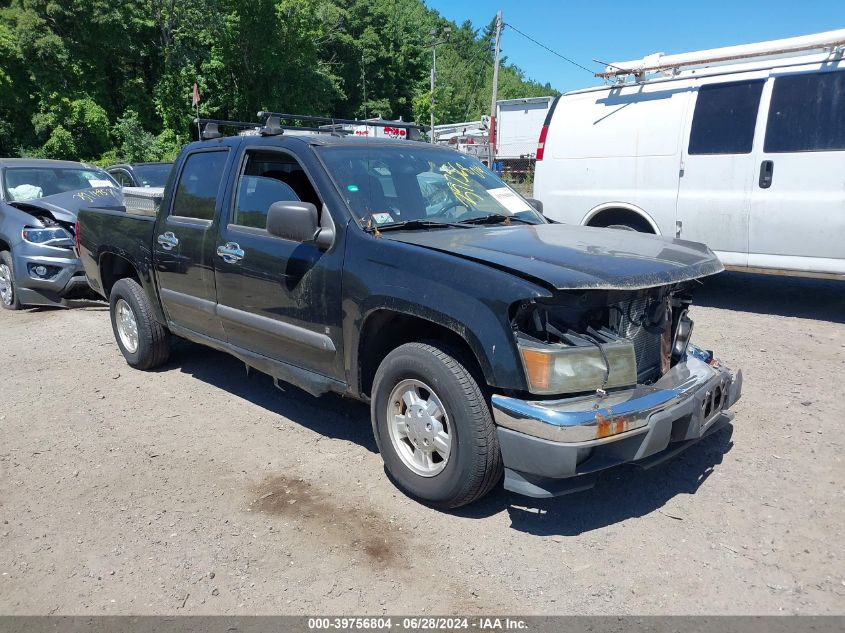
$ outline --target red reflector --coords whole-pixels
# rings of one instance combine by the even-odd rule
[[[536,160],[542,160],[544,155],[545,145],[547,135],[548,131],[548,126],[544,125],[541,130],[536,153]]]
[[[75,243],[75,248],[77,257],[81,256],[80,241],[80,225],[78,219],[75,225],[74,237]]]

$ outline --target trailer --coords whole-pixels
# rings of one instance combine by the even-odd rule
[[[494,160],[505,163],[522,160],[535,158],[537,140],[554,97],[541,97],[501,100],[497,102],[497,109],[492,140],[494,151]]]

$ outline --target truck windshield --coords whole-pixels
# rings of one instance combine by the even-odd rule
[[[367,146],[318,148],[328,170],[358,220],[369,227],[424,219],[426,225],[435,222],[450,223],[471,221],[494,216],[513,217],[524,223],[546,223],[545,219],[522,197],[474,158],[457,152],[410,145],[406,147],[390,147]]]
[[[167,181],[169,175],[172,169],[172,163],[152,163],[148,164],[139,164],[134,166],[135,173],[144,187],[164,187]]]
[[[80,168],[66,167],[23,167],[7,168],[4,172],[3,185],[6,201],[22,201],[31,200],[76,190],[100,187],[109,187],[118,188],[117,184],[111,176],[104,171],[96,168]]]

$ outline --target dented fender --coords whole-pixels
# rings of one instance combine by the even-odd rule
[[[382,309],[426,320],[449,329],[466,341],[476,357],[488,384],[503,389],[525,390],[525,380],[509,318],[510,307],[520,301],[552,296],[549,291],[535,284],[484,264],[457,258],[452,255],[392,240],[383,240],[364,233],[350,231],[344,273],[344,354],[351,391],[358,391],[359,348],[368,318]],[[378,248],[365,248],[358,240],[379,240]],[[397,266],[399,260],[413,261],[413,265]]]

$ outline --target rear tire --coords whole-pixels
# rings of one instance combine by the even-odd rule
[[[378,368],[374,379],[371,412],[376,439],[389,476],[400,489],[411,497],[436,507],[454,508],[468,504],[486,495],[501,479],[503,468],[497,433],[488,402],[472,373],[454,355],[437,343],[408,343],[390,352]],[[415,458],[428,450],[429,458]]]
[[[17,288],[15,282],[14,271],[11,253],[3,250],[0,254],[0,305],[3,309],[12,310],[17,310],[23,307],[18,300]]]
[[[168,360],[170,352],[169,331],[154,318],[152,307],[146,294],[135,279],[125,278],[115,282],[110,294],[110,312],[112,327],[117,344],[128,364],[136,369],[147,370],[160,366]]]
[[[637,229],[632,226],[625,224],[613,224],[608,226],[604,228],[620,230],[631,231],[637,231]]]

